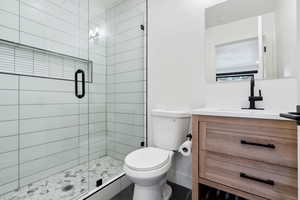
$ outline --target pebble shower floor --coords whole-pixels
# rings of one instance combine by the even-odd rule
[[[103,184],[122,173],[122,161],[117,160],[107,156],[101,158],[94,160],[89,163],[90,167],[88,171],[88,163],[83,164],[54,175],[47,178],[23,187],[19,190],[8,193],[0,197],[1,200],[69,200],[77,198],[88,191],[88,173],[89,175],[89,181],[91,187],[95,187],[96,181],[101,178],[103,179]]]

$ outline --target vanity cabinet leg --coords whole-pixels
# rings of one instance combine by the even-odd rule
[[[198,144],[199,126],[199,121],[197,117],[193,117],[192,120],[192,128],[193,126],[192,133],[193,136],[192,139],[192,179],[193,184],[192,189],[192,200],[199,200],[199,164],[198,159],[199,159],[198,155],[199,148]]]
[[[194,183],[193,185],[192,192],[192,200],[199,200],[199,184],[198,183]]]

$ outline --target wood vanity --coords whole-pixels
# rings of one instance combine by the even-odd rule
[[[193,131],[193,200],[200,200],[202,186],[205,185],[225,191],[247,199],[293,200],[297,200],[297,126],[294,121],[271,119],[263,119],[203,115],[196,114],[192,116]]]

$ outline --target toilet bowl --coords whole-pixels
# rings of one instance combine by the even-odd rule
[[[128,178],[135,184],[134,189],[133,200],[166,200],[170,199],[172,193],[172,189],[167,183],[167,173],[171,167],[174,151],[177,151],[179,147],[184,141],[189,124],[190,115],[185,112],[179,111],[170,111],[158,109],[152,110],[153,127],[153,131],[152,135],[153,139],[153,147],[142,148],[127,155],[124,162],[124,170]]]
[[[170,199],[172,192],[171,187],[166,183],[167,179],[167,173],[171,167],[172,160],[173,156],[173,151],[169,151],[157,148],[151,147],[140,149],[129,154],[125,159],[124,170],[128,178],[135,184],[134,189],[134,195],[133,200],[166,200]]]

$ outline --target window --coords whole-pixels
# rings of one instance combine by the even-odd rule
[[[258,73],[259,45],[258,38],[253,38],[251,39],[243,40],[216,46],[216,81],[235,80],[241,80],[248,79]]]

